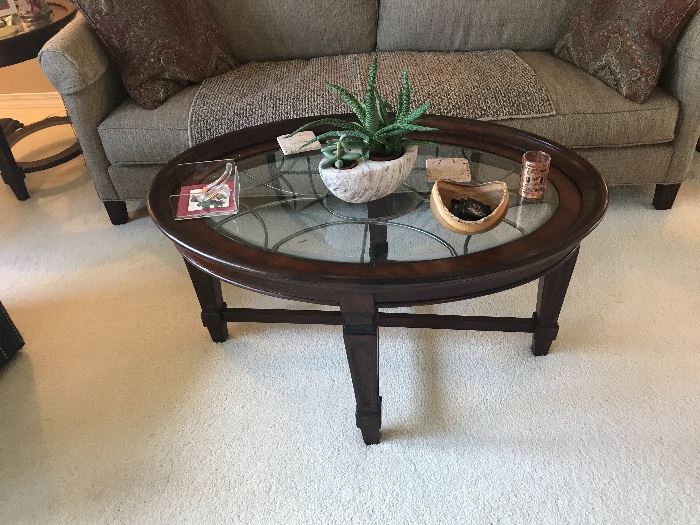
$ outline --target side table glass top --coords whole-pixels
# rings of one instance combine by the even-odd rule
[[[317,153],[286,157],[279,150],[237,161],[240,177],[240,211],[236,216],[202,218],[209,227],[227,237],[262,250],[310,259],[352,263],[370,263],[430,260],[467,255],[506,244],[528,235],[544,225],[556,211],[559,201],[556,189],[550,182],[542,202],[522,202],[518,197],[520,163],[489,153],[461,147],[441,144],[421,147],[413,172],[397,192],[382,199],[365,204],[351,204],[341,201],[328,192],[318,174],[318,164],[322,157]],[[504,221],[491,231],[475,235],[461,235],[444,229],[433,217],[429,204],[429,197],[432,184],[426,180],[425,160],[435,156],[448,158],[463,157],[470,160],[473,184],[497,180],[506,182],[510,191],[509,209]],[[211,181],[187,181],[202,183]]]
[[[49,2],[48,4],[52,11],[50,15],[44,18],[40,18],[30,23],[22,20],[17,14],[0,17],[0,40],[9,38],[41,28],[49,25],[55,20],[65,17],[69,13],[69,9],[65,6],[57,3]]]

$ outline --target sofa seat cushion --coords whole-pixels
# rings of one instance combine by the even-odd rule
[[[519,56],[528,63],[548,90],[556,111],[555,115],[531,118],[501,120],[497,122],[537,134],[572,147],[585,148],[665,143],[673,140],[678,111],[678,101],[660,89],[656,89],[645,103],[640,105],[630,101],[594,77],[570,64],[555,57],[548,52],[518,52]],[[128,99],[101,123],[98,129],[109,161],[113,164],[164,164],[189,147],[188,132],[189,113],[197,88],[190,87],[177,94],[156,110],[145,110]],[[310,116],[318,113],[313,97],[309,97],[303,90],[288,93],[286,100]],[[246,104],[259,104],[268,82],[261,78],[258,90],[236,100],[231,100],[229,104],[240,105],[244,114]],[[269,104],[270,110],[267,120],[272,121],[282,118],[273,110],[280,104]],[[284,75],[284,63],[276,62],[274,68],[276,79]],[[357,86],[349,86],[355,90],[361,90],[364,71],[358,71]],[[251,68],[244,66],[234,71],[244,75]],[[347,56],[337,60],[348,60]]]
[[[528,63],[548,89],[556,111],[556,115],[529,119],[512,119],[498,122],[534,133],[571,147],[612,147],[671,142],[674,137],[679,108],[677,100],[660,88],[655,89],[645,103],[638,104],[627,99],[610,87],[588,73],[546,52],[518,52],[519,56]]]

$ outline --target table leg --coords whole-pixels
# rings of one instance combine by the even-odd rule
[[[559,327],[558,320],[578,255],[579,247],[577,247],[568,257],[552,270],[540,278],[538,290],[537,310],[533,315],[535,326],[532,347],[532,353],[537,356],[543,356],[548,354],[552,342],[556,339]]]
[[[374,263],[387,261],[389,248],[387,240],[387,224],[369,223],[369,254],[370,262]],[[367,202],[368,216],[369,219],[386,216],[386,211],[383,207],[383,199]]]
[[[381,398],[379,394],[378,339],[377,309],[372,296],[354,296],[343,298],[340,303],[340,307],[344,322],[343,332],[345,345],[356,401],[356,425],[361,431],[364,442],[368,445],[379,443],[381,423]]]
[[[25,174],[17,164],[15,160],[5,134],[5,128],[10,129],[9,124],[9,120],[3,119],[2,131],[0,129],[0,174],[4,183],[10,187],[19,201],[27,200],[29,197],[25,182]]]
[[[185,259],[185,263],[197,296],[202,310],[201,315],[203,325],[207,328],[214,342],[226,342],[228,335],[227,324],[223,316],[223,309],[226,309],[226,304],[223,300],[221,281],[217,278],[203,271]]]

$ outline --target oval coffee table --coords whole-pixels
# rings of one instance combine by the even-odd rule
[[[518,332],[532,333],[532,353],[545,356],[558,333],[558,319],[581,242],[601,221],[607,205],[607,188],[600,176],[586,160],[565,147],[515,129],[464,119],[433,117],[424,121],[441,131],[420,137],[437,143],[421,148],[413,173],[396,193],[368,204],[347,204],[328,194],[317,172],[319,153],[283,157],[275,139],[312,119],[295,119],[237,131],[196,146],[177,157],[155,177],[148,199],[149,212],[156,224],[173,242],[183,256],[202,309],[202,321],[215,342],[227,340],[227,322],[268,322],[341,325],[356,399],[356,421],[366,444],[378,443],[381,420],[378,368],[378,330],[379,326]],[[428,201],[430,186],[425,177],[425,159],[436,156],[469,158],[474,181],[504,180],[510,189],[510,206],[505,221],[489,232],[472,236],[450,233],[433,220]],[[240,170],[240,212],[237,216],[175,221],[173,207],[182,184],[203,183],[182,163],[235,158]],[[389,313],[377,309],[457,301],[506,290],[539,278],[536,312],[529,318]],[[517,198],[520,158],[526,150],[544,150],[552,156],[550,182],[543,202],[522,204]],[[339,311],[228,308],[222,297],[221,281],[273,296],[338,307]]]

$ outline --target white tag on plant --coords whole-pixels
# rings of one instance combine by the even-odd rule
[[[440,180],[444,180],[466,182],[471,181],[470,165],[468,159],[462,158],[430,158],[426,160],[427,181],[434,182]]]
[[[318,141],[313,142],[304,146],[308,142],[316,137],[315,133],[312,131],[303,131],[290,136],[284,135],[277,137],[278,143],[284,155],[290,155],[318,150],[322,147]]]

